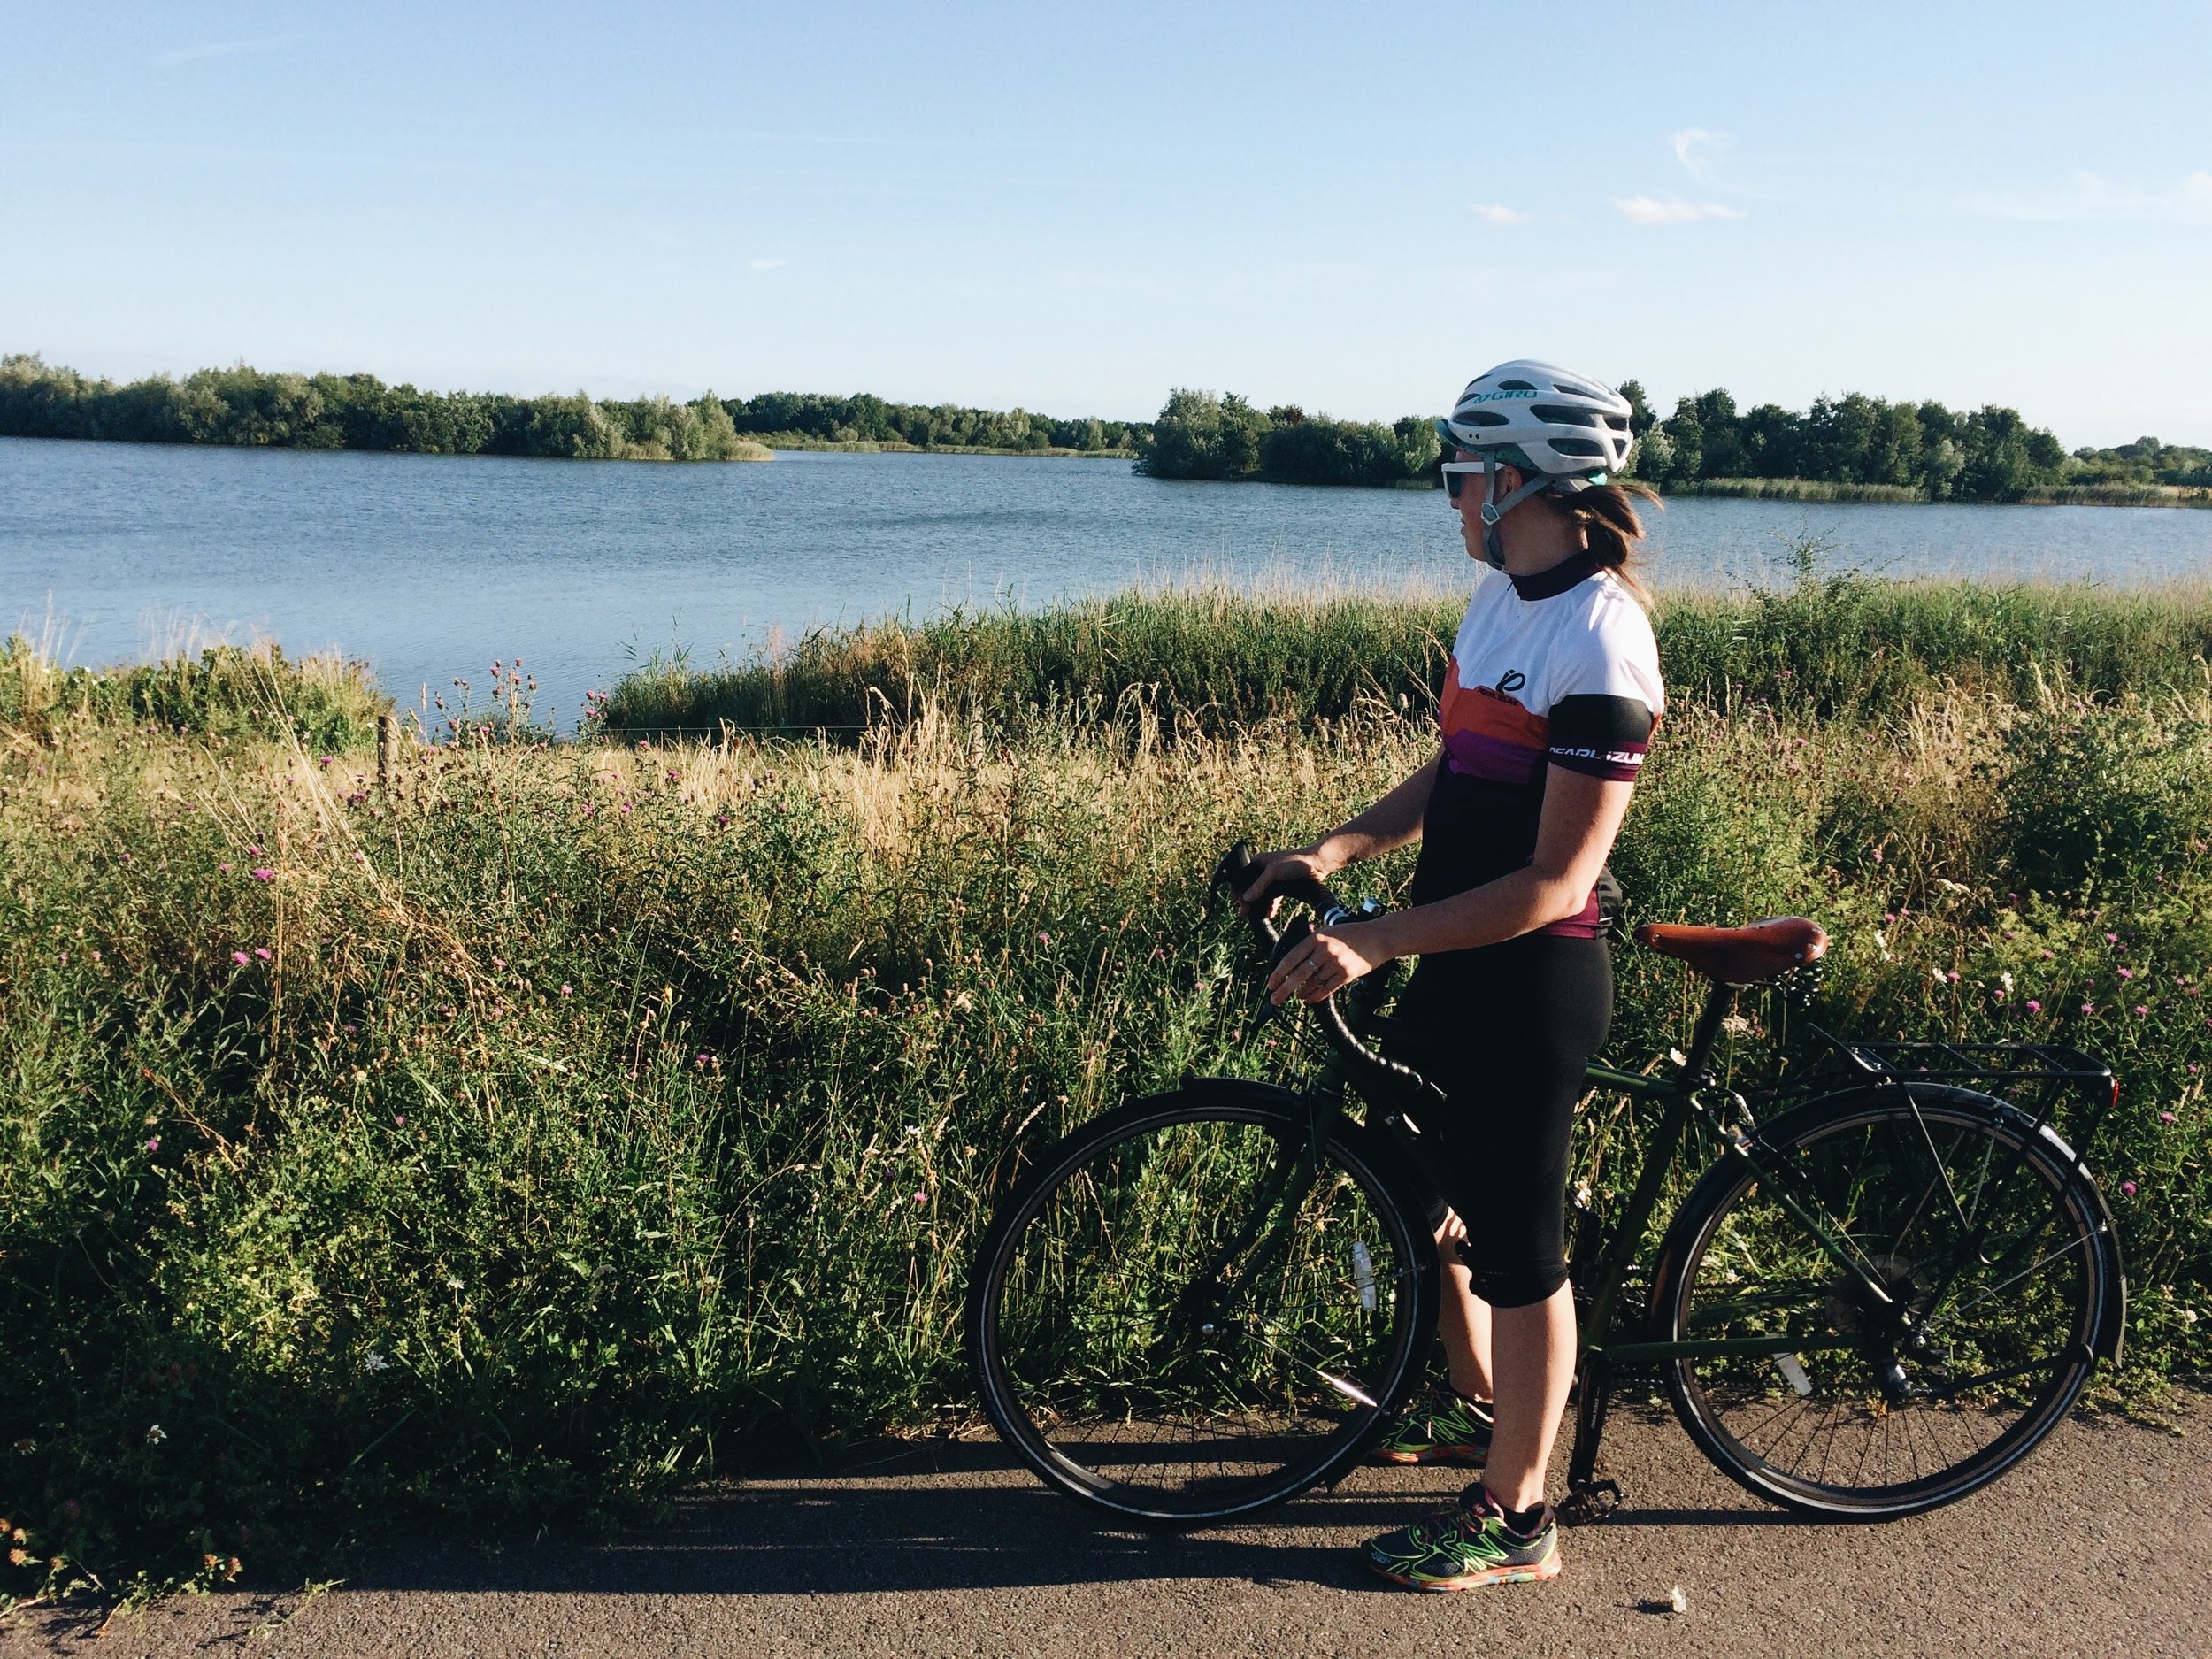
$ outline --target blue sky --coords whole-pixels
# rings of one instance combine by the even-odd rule
[[[1210,387],[1365,419],[1435,410],[1488,362],[1526,353],[1646,383],[1661,401],[1712,385],[1798,407],[1821,390],[2016,404],[2070,444],[2212,435],[2212,6],[2127,5],[1233,6],[1144,6],[0,5],[7,93],[0,101],[0,346],[119,376],[243,359],[266,368],[365,370],[430,387],[631,393],[820,389],[1125,417],[1149,415],[1174,384]]]

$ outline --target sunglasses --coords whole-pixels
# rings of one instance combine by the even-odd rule
[[[1441,471],[1448,498],[1454,504],[1459,501],[1463,483],[1470,478],[1480,479],[1487,469],[1487,463],[1480,460],[1471,461],[1457,460],[1442,463]]]

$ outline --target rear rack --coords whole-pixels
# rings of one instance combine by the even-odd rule
[[[2118,1080],[2108,1063],[2070,1046],[2053,1043],[1955,1043],[1938,1041],[1864,1041],[1844,1038],[1808,1021],[1805,1028],[1835,1051],[1860,1074],[1900,1084],[1938,1083],[1998,1094],[2033,1116],[2038,1130],[2051,1123],[2061,1102],[2070,1094],[2078,1098],[2090,1115],[2078,1138],[2085,1145],[2117,1101]]]

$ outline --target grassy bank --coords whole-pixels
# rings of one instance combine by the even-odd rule
[[[1210,611],[1102,608],[1102,678],[1058,698],[986,696],[985,664],[1027,674],[1029,632],[987,618],[932,648],[974,668],[941,700],[925,684],[856,741],[409,748],[388,797],[349,724],[316,737],[290,708],[310,692],[273,671],[203,689],[200,718],[146,722],[127,698],[52,698],[35,653],[11,654],[0,688],[0,1494],[22,1538],[5,1586],[211,1578],[426,1521],[472,1536],[565,1516],[617,1515],[686,1475],[966,1409],[956,1319],[971,1244],[1019,1149],[1185,1069],[1279,1071],[1288,1051],[1233,1047],[1252,995],[1240,931],[1207,902],[1202,872],[1227,840],[1310,835],[1426,757],[1418,690],[1334,662],[1333,689],[1294,699],[1296,676],[1371,643],[1414,662],[1422,611],[1209,602]],[[2103,611],[2035,680],[2056,600],[1812,588],[1788,625],[1710,609],[1669,649],[1755,671],[1682,684],[1616,859],[1638,919],[1814,913],[1838,939],[1826,1007],[1838,1020],[1903,1033],[2057,1036],[2108,1054],[2127,1079],[2121,1114],[2091,1154],[2120,1212],[2136,1294],[2128,1387],[2212,1359],[2212,1134],[2200,1081],[2212,1046],[2199,987],[2212,968],[2212,710],[2181,654],[2205,618],[2194,597]],[[1623,947],[1616,1057],[1643,1056],[1680,1032],[1690,990],[1677,965]],[[1804,694],[1784,668],[1855,648],[1879,694]],[[1290,669],[1248,686],[1188,678],[1286,657]],[[1347,884],[1387,896],[1407,873],[1402,857]]]
[[[1023,447],[961,444],[918,444],[890,440],[826,439],[799,432],[776,431],[748,434],[770,450],[816,451],[856,453],[943,454],[1004,457],[1013,456],[1130,459],[1136,452],[1119,448],[1085,449],[1060,446]]]
[[[605,707],[604,730],[626,736],[710,735],[721,728],[852,732],[925,709],[1002,724],[1073,711],[1094,718],[1135,698],[1164,718],[1219,729],[1275,719],[1307,726],[1365,712],[1416,710],[1434,702],[1464,594],[1256,597],[1221,588],[1123,595],[1029,613],[1009,610],[814,633],[779,657],[710,672],[658,661],[618,685]],[[1903,717],[1928,698],[1956,689],[2027,703],[2057,684],[2101,698],[2201,687],[2212,640],[2212,589],[2121,592],[2083,587],[1886,582],[1815,576],[1774,590],[1668,597],[1656,611],[1662,657],[1677,693],[1723,708],[1755,699],[1793,715],[1828,720]]]

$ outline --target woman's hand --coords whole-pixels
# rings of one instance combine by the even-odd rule
[[[1267,890],[1301,879],[1325,881],[1340,865],[1325,858],[1317,844],[1302,849],[1273,850],[1258,853],[1254,861],[1261,867],[1259,876],[1240,896],[1240,902],[1248,909],[1265,906],[1259,913],[1271,919],[1279,903],[1279,895],[1270,896]]]
[[[1394,959],[1399,953],[1386,947],[1382,921],[1347,922],[1313,933],[1287,953],[1271,975],[1266,991],[1270,1002],[1279,1006],[1292,996],[1312,1004]]]

